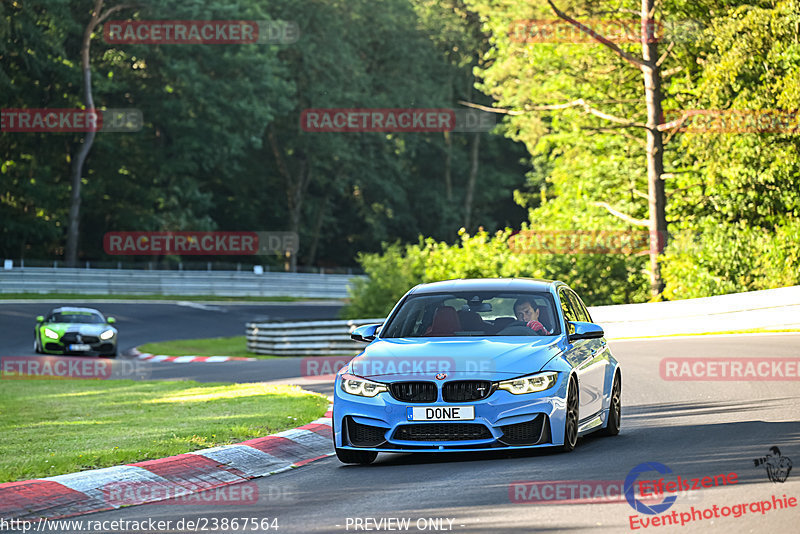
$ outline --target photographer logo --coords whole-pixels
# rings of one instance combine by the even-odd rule
[[[779,482],[783,483],[787,479],[792,468],[792,462],[788,457],[782,456],[778,446],[771,447],[767,456],[759,458],[753,460],[755,467],[764,466],[769,480],[774,483]]]

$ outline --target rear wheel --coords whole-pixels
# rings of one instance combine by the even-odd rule
[[[608,421],[606,427],[603,431],[603,434],[610,436],[614,436],[619,434],[621,423],[621,380],[619,375],[617,374],[614,379],[612,387],[611,400],[609,407]]]
[[[578,436],[578,410],[579,406],[578,399],[578,390],[574,379],[570,379],[567,394],[567,402],[565,418],[564,437],[564,443],[561,447],[561,452],[570,452],[575,448]]]
[[[378,453],[374,451],[361,451],[345,449],[335,448],[335,452],[337,457],[342,463],[368,465],[372,463],[377,457]]]

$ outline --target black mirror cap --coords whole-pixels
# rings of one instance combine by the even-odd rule
[[[596,339],[604,337],[604,331],[601,326],[594,323],[577,321],[570,322],[575,328],[575,332],[568,335],[568,341],[572,342],[572,341],[584,339]]]

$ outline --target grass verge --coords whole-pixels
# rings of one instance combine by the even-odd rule
[[[330,402],[323,396],[306,391],[296,386],[278,386],[259,383],[239,384],[201,383],[190,381],[68,380],[4,380],[0,392],[0,483],[68,473],[164,457],[264,436],[304,424],[323,416]]]
[[[274,358],[275,356],[260,355],[249,352],[246,345],[246,336],[235,336],[233,337],[225,337],[177,340],[148,343],[137,347],[142,352],[175,356],[223,356],[265,358]]]
[[[98,300],[117,300],[168,301],[215,301],[238,302],[293,302],[313,300],[327,300],[335,302],[341,299],[327,298],[315,298],[283,296],[214,296],[210,295],[204,296],[193,295],[189,296],[179,295],[148,295],[126,294],[88,294],[66,293],[0,293],[0,301],[16,299],[41,300],[71,300],[75,301]]]

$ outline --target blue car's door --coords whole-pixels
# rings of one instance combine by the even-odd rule
[[[605,339],[590,339],[576,340],[571,343],[565,353],[565,358],[575,369],[580,384],[579,407],[579,420],[584,421],[595,418],[603,408],[603,396],[608,360],[606,353]],[[575,294],[563,286],[559,291],[559,298],[564,316],[567,322],[564,326],[568,333],[574,332],[574,327],[568,323],[572,321],[583,321],[590,322],[590,318]]]

